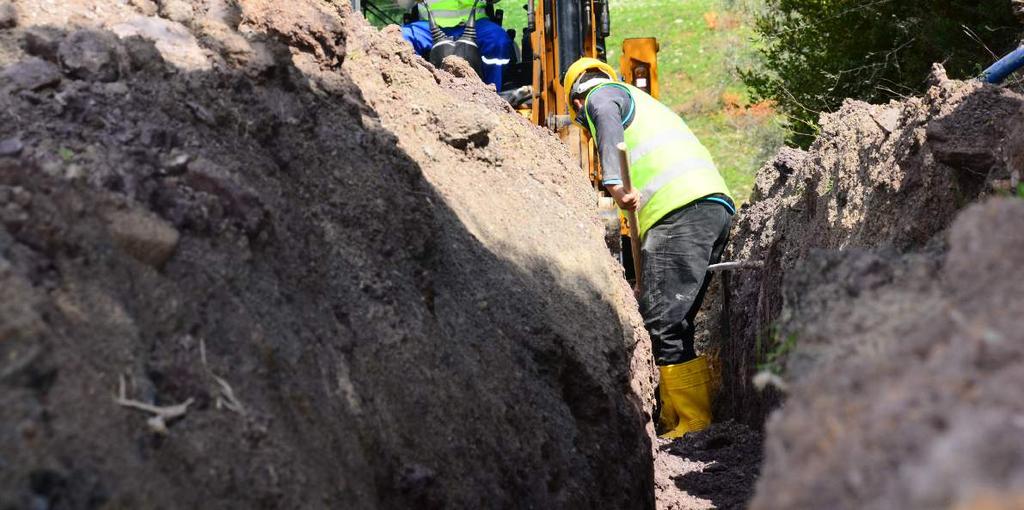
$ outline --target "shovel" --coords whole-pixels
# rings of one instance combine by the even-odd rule
[[[639,295],[642,288],[642,267],[640,238],[639,233],[639,226],[635,210],[626,211],[626,216],[630,232],[632,257],[634,266],[635,284],[634,292]],[[625,143],[619,143],[617,147],[620,153],[620,158],[623,175],[623,185],[627,194],[633,191],[630,173],[628,151],[627,147]]]

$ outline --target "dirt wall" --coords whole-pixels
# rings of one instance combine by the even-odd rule
[[[13,2],[13,20],[0,30],[0,391],[0,508],[451,508],[595,506],[644,509],[654,504],[651,448],[646,434],[652,378],[646,339],[630,291],[604,248],[592,191],[560,143],[515,115],[458,64],[443,72],[415,57],[394,31],[377,32],[348,11],[347,2],[175,1],[127,3],[51,0]],[[186,411],[161,423],[144,407],[186,405]]]
[[[751,508],[987,508],[993,502],[1019,502],[1024,485],[1019,419],[1020,405],[1009,389],[1021,386],[1024,305],[1017,288],[1022,280],[1024,204],[1013,187],[1024,169],[1024,96],[982,84],[948,81],[938,67],[927,96],[878,106],[849,101],[840,111],[823,117],[823,133],[808,151],[785,150],[759,173],[753,200],[742,212],[730,250],[733,258],[763,260],[765,268],[739,272],[727,281],[726,335],[718,339],[722,350],[724,389],[719,401],[722,412],[757,424],[777,402],[786,388],[784,403],[772,413],[766,428],[765,463]],[[760,393],[752,382],[757,371],[780,373],[782,382]]]

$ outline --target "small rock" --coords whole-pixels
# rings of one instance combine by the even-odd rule
[[[23,142],[16,138],[11,138],[0,141],[0,157],[16,157],[20,155],[24,148]]]
[[[183,173],[191,159],[190,154],[175,151],[161,161],[161,166],[166,174],[176,175]]]
[[[126,51],[132,71],[160,72],[166,69],[165,63],[162,55],[156,47],[154,42],[137,35],[123,36],[122,41]]]
[[[879,126],[889,134],[893,133],[899,125],[900,115],[900,110],[896,108],[886,108],[886,109],[879,111],[878,110],[872,111],[871,116]]]
[[[154,49],[158,53],[160,62],[165,61],[175,66],[189,71],[210,69],[211,65],[203,49],[188,28],[180,23],[157,17],[138,16],[112,26],[111,31],[123,39],[136,37],[150,44],[152,48],[142,48],[136,42],[135,46],[128,44],[128,52],[132,57],[133,64],[137,67],[142,63],[136,57],[149,57]]]
[[[6,29],[15,27],[17,24],[17,12],[13,4],[9,1],[0,0],[0,29]]]
[[[155,268],[161,268],[172,255],[175,250],[180,238],[179,232],[169,223],[147,211],[139,209],[132,210],[116,210],[106,213],[110,233],[116,245],[127,254],[140,261]]]
[[[26,53],[42,58],[51,62],[57,62],[59,46],[63,38],[61,31],[52,27],[34,26],[26,29],[23,35],[22,46]]]
[[[123,82],[117,81],[119,82],[104,83],[102,89],[101,89],[104,94],[110,95],[121,96],[129,94],[129,89],[127,85]]]
[[[60,71],[55,65],[36,57],[31,57],[9,67],[0,74],[0,78],[10,83],[17,90],[26,90],[35,91],[59,84],[62,78]]]
[[[498,127],[499,123],[494,115],[482,109],[468,110],[461,109],[446,111],[443,117],[439,119],[439,138],[444,142],[460,150],[465,150],[471,144],[477,147],[484,147],[488,145],[490,140],[489,134]]]
[[[943,65],[938,63],[933,63],[930,73],[926,80],[926,84],[929,86],[940,86],[950,81]]]
[[[464,78],[477,77],[476,71],[472,67],[464,58],[453,55],[445,57],[440,68],[446,71],[457,77]]]
[[[151,0],[131,0],[131,4],[136,7],[140,13],[146,16],[155,16],[158,12],[158,7],[156,3]]]
[[[107,32],[101,32],[85,29],[80,29],[69,35],[59,46],[59,60],[66,73],[74,78],[83,80],[109,82],[116,81],[120,75],[119,62],[117,52],[119,44],[116,36]]]
[[[81,165],[75,164],[71,164],[65,169],[64,176],[65,180],[73,181],[82,179],[85,175],[85,172]]]
[[[187,2],[180,0],[164,0],[160,9],[160,14],[166,18],[179,23],[186,24],[191,22],[195,14],[193,7]]]

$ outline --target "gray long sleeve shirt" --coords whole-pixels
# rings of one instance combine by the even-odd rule
[[[596,133],[592,133],[597,146],[602,168],[602,184],[606,186],[623,183],[620,155],[617,145],[624,141],[624,131],[633,122],[633,99],[623,88],[615,86],[603,86],[590,94],[586,104],[586,112],[593,122]],[[589,126],[584,113],[581,109],[579,115],[582,126]]]

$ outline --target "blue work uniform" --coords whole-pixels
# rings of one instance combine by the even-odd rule
[[[504,68],[510,63],[514,50],[514,46],[511,39],[501,26],[488,19],[484,18],[476,21],[477,42],[483,61],[483,82],[494,85],[498,91],[502,90]],[[428,58],[430,50],[434,42],[427,21],[418,21],[404,25],[401,30],[404,38],[411,43],[415,51],[424,58]],[[461,36],[464,30],[463,26],[441,28],[448,35],[456,39]]]

